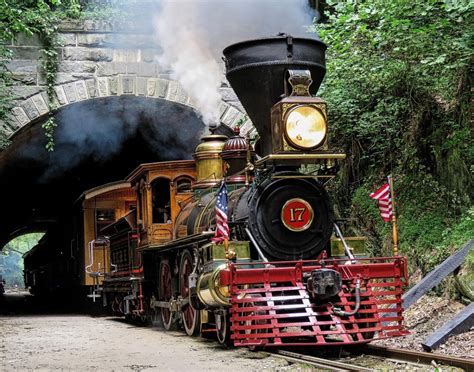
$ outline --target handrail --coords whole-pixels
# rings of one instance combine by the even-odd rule
[[[349,258],[351,261],[350,263],[354,263],[352,261],[356,259],[355,258],[351,251],[350,247],[347,244],[345,240],[341,231],[336,223],[334,223],[334,226],[336,233],[339,237],[340,238],[345,250],[346,254]]]

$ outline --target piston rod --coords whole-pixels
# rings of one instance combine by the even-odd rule
[[[350,259],[351,261],[355,259],[354,255],[352,253],[350,248],[347,244],[337,224],[335,223],[334,222],[334,226],[336,233],[339,237],[340,238],[345,250],[346,254]]]
[[[246,226],[245,230],[248,236],[252,243],[255,247],[259,255],[264,262],[268,262],[268,259],[266,258],[258,244],[248,228]]]

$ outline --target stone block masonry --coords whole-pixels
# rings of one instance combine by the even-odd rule
[[[168,100],[193,107],[193,102],[178,82],[171,80],[172,72],[163,70],[156,61],[162,51],[151,30],[141,29],[138,23],[123,23],[118,26],[103,21],[66,21],[61,24],[59,37],[62,46],[59,52],[59,61],[54,102],[59,107],[85,100],[111,96],[131,95]],[[38,122],[49,113],[48,98],[46,94],[46,80],[41,64],[41,41],[35,36],[19,35],[8,43],[14,54],[14,59],[8,63],[8,69],[12,72],[14,104],[10,120],[0,124],[0,129],[9,135],[14,135],[19,130],[33,121]],[[223,99],[220,108],[221,122],[232,127],[243,121],[245,113],[235,94],[223,78],[221,93]],[[241,133],[256,132],[250,121],[246,120]]]

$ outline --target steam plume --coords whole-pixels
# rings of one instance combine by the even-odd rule
[[[307,32],[315,14],[306,0],[160,0],[161,7],[155,19],[156,37],[163,49],[163,53],[159,58],[159,62],[172,71],[172,77],[180,82],[191,97],[206,124],[217,121],[219,116],[219,103],[221,99],[219,88],[223,79],[223,65],[219,62],[223,47],[236,42],[248,39],[274,36],[281,32],[295,36],[318,37],[313,33]]]
[[[171,69],[172,78],[178,80],[189,95],[200,113],[205,124],[216,122],[219,118],[219,104],[221,97],[218,90],[221,84],[221,69],[208,48],[202,46],[205,42],[203,33],[196,23],[197,20],[192,12],[183,12],[182,8],[171,2],[165,2],[156,22],[156,27],[158,40],[162,47],[164,52],[159,58],[159,63]],[[197,4],[191,4],[191,8]],[[182,25],[177,27],[177,23]]]
[[[178,106],[164,102],[158,108],[152,100],[145,100],[134,97],[115,97],[111,99],[77,103],[65,108],[56,116],[59,123],[56,133],[55,142],[56,146],[55,151],[47,154],[49,165],[38,181],[45,183],[56,178],[88,161],[99,167],[118,155],[129,140],[134,139],[141,147],[148,148],[156,157],[152,161],[161,161],[190,158],[199,138],[198,134],[202,129],[202,124],[194,112],[190,110],[184,110]],[[31,155],[38,158],[38,154],[44,153],[44,149],[41,144]],[[180,122],[182,132],[177,136],[173,123]],[[131,169],[123,169],[123,173],[118,176],[124,178]],[[160,117],[153,114],[159,109]]]

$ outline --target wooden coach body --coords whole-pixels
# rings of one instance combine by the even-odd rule
[[[76,202],[77,209],[75,227],[76,232],[75,237],[71,243],[71,247],[76,246],[80,263],[78,267],[83,268],[91,265],[88,271],[97,272],[109,272],[110,267],[108,247],[104,244],[95,244],[92,250],[90,250],[89,242],[96,240],[102,236],[101,230],[108,225],[116,221],[128,213],[136,206],[136,195],[129,182],[119,181],[97,187],[88,191],[84,192]],[[90,286],[94,285],[93,278],[82,269],[79,273],[80,286]],[[93,257],[89,254],[92,251]]]

